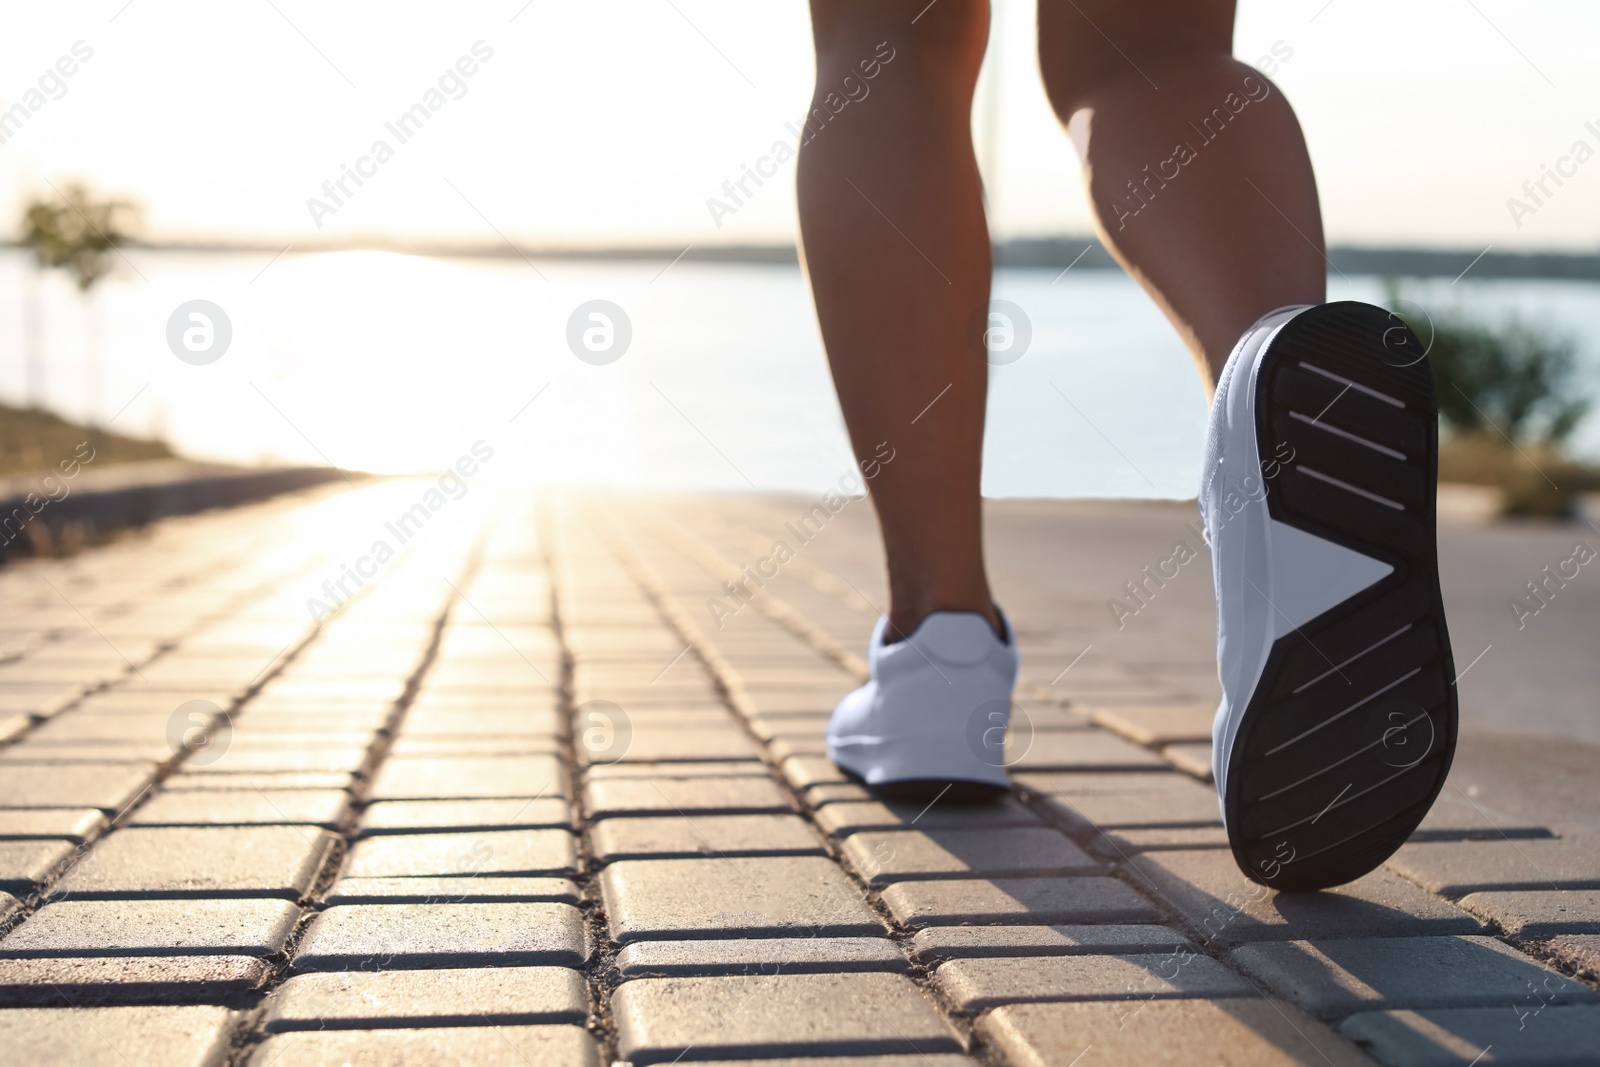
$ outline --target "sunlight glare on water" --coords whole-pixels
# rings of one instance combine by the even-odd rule
[[[600,487],[821,492],[851,472],[852,462],[803,278],[793,266],[617,261],[443,259],[370,251],[298,255],[291,250],[274,261],[271,253],[198,254],[136,250],[87,303],[59,277],[42,285],[47,404],[72,417],[116,418],[117,431],[162,435],[187,456],[236,462],[292,462],[396,474],[445,470],[480,441],[495,451],[494,477]],[[991,368],[985,490],[991,496],[1192,496],[1206,413],[1198,373],[1170,328],[1134,282],[1115,272],[1000,269],[994,295],[1021,307],[1032,335],[1021,358]],[[1592,355],[1600,330],[1600,285],[1487,281],[1465,295],[1477,307],[1530,309],[1578,336]],[[180,304],[196,298],[215,302],[231,320],[232,344],[219,360],[199,367],[176,359],[166,342],[167,319]],[[620,306],[632,329],[627,349],[608,365],[581,359],[568,343],[569,318],[594,299]],[[17,403],[26,396],[23,332],[14,324],[0,334],[0,396]],[[21,253],[0,253],[0,296],[23,322],[33,271]],[[936,403],[888,443],[899,450],[942,430]],[[1382,299],[1375,278],[1337,282],[1331,298]],[[1597,437],[1592,418],[1576,442],[1592,451]]]

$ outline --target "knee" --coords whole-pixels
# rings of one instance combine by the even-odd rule
[[[1038,46],[1041,75],[1049,102],[1063,123],[1088,103],[1098,89],[1113,82],[1130,79],[1145,87],[1160,80],[1160,72],[1176,59],[1197,54],[1230,54],[1235,0],[1038,0]]]
[[[899,79],[914,79],[924,88],[973,86],[988,42],[989,0],[877,0],[813,0],[811,7],[817,58],[817,96],[837,89],[841,78],[873,78],[883,66],[893,64]]]

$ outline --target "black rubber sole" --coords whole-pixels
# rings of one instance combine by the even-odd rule
[[[1240,724],[1230,757],[1224,806],[1232,851],[1248,877],[1283,891],[1315,890],[1352,881],[1376,868],[1408,839],[1443,787],[1453,757],[1458,721],[1455,675],[1439,588],[1436,544],[1437,402],[1424,348],[1408,328],[1387,311],[1355,301],[1314,307],[1289,321],[1264,355],[1257,382],[1256,423],[1261,456],[1281,461],[1266,472],[1270,517],[1392,565],[1391,575],[1276,641]]]

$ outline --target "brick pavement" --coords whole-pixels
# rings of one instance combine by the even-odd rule
[[[859,654],[882,592],[865,504],[836,516],[777,498],[480,497],[414,539],[319,621],[304,603],[352,557],[326,531],[363,528],[411,492],[403,482],[332,488],[167,523],[71,560],[29,560],[0,571],[0,832],[0,1044],[7,1062],[94,1064],[579,1064],[761,1061],[827,1067],[1165,1063],[1291,1064],[1578,1063],[1600,1059],[1600,861],[1595,790],[1576,761],[1524,781],[1494,762],[1506,747],[1464,747],[1456,780],[1414,842],[1376,873],[1332,894],[1273,896],[1234,870],[1208,784],[1207,725],[1215,690],[1200,596],[1176,592],[1130,636],[1113,631],[1101,603],[1027,582],[1025,552],[996,564],[1026,665],[1008,755],[1020,788],[1003,803],[981,807],[881,802],[822,758],[826,711],[865,669]],[[1105,505],[1019,508],[1009,530],[1056,536],[1106,520]],[[1552,776],[1591,787],[1560,804],[1539,790]],[[1135,508],[1122,521],[1156,544],[1166,528]],[[799,549],[781,568],[768,563],[775,537]],[[1087,585],[1116,591],[1111,569]]]

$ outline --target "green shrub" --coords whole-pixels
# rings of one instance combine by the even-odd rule
[[[1589,410],[1591,398],[1585,394],[1577,343],[1572,337],[1529,323],[1514,314],[1492,324],[1456,309],[1425,309],[1403,296],[1392,281],[1388,288],[1388,304],[1424,344],[1434,376],[1444,439],[1441,443],[1440,478],[1498,485],[1504,515],[1568,516],[1573,512],[1576,492],[1596,487],[1597,471],[1566,458],[1560,447]]]

